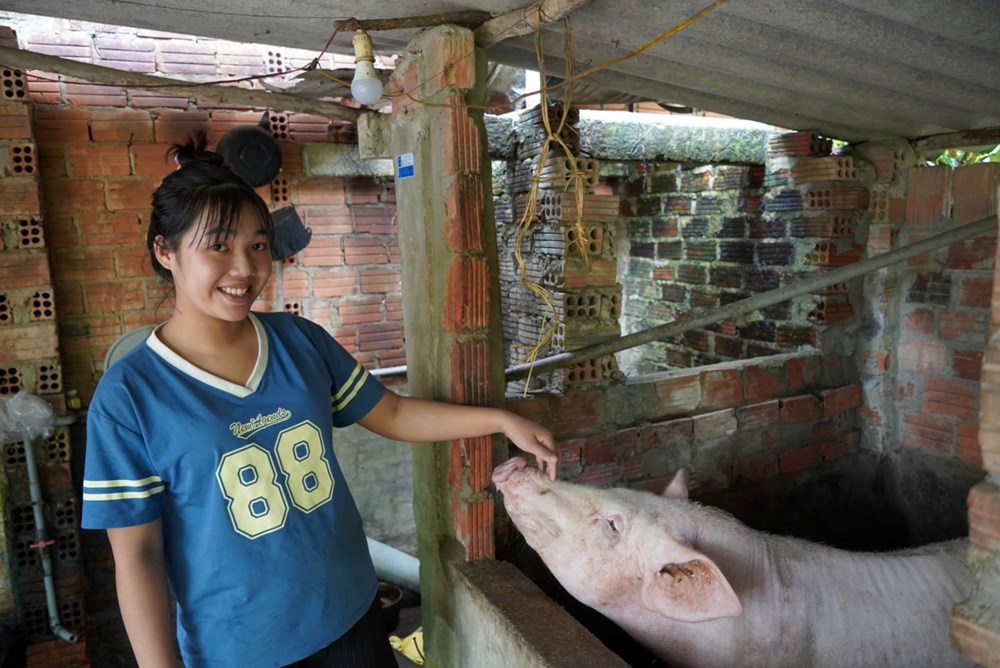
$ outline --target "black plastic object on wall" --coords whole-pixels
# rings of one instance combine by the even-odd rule
[[[274,236],[271,254],[273,259],[278,260],[290,257],[305,248],[311,239],[311,230],[305,227],[297,212],[293,206],[286,206],[271,212],[274,228]]]
[[[234,171],[255,187],[260,187],[272,181],[280,171],[282,164],[281,152],[277,143],[269,131],[269,116],[266,112],[258,125],[237,127],[225,133],[216,146],[216,151]]]

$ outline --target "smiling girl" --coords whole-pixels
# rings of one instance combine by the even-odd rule
[[[267,208],[253,188],[206,148],[201,134],[173,151],[179,165],[155,191],[147,244],[154,271],[173,287],[173,315],[103,375],[87,414],[87,445],[82,526],[107,530],[115,560],[117,589],[123,620],[138,663],[143,668],[176,667],[179,653],[189,668],[397,666],[377,609],[377,582],[360,516],[333,451],[334,428],[357,423],[388,439],[433,443],[500,432],[538,459],[539,467],[554,478],[558,461],[549,431],[502,409],[453,405],[401,396],[383,387],[319,325],[294,315],[250,311],[271,275],[273,227]],[[170,593],[176,600],[176,635],[170,612]]]

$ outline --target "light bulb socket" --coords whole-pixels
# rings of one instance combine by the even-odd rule
[[[358,63],[364,61],[374,62],[373,47],[371,39],[367,32],[362,29],[358,29],[355,33],[352,39],[355,55],[355,62]]]

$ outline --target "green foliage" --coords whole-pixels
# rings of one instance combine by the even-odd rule
[[[934,158],[927,161],[927,165],[931,166],[938,165],[947,165],[955,168],[960,166],[988,162],[1000,162],[1000,144],[989,151],[983,152],[966,151],[959,149],[947,149]]]

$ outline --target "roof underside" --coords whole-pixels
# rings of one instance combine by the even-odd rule
[[[814,130],[835,138],[857,141],[898,136],[908,138],[1000,126],[1000,12],[994,0],[897,0],[889,3],[866,0],[729,0],[690,26],[632,58],[585,78],[584,84],[609,90],[620,100],[621,93],[759,121],[786,128]],[[467,10],[484,10],[496,15],[530,4],[526,0],[410,1],[403,3],[374,3],[363,0],[297,0],[293,4],[255,0],[103,0],[1,0],[4,10],[320,51],[329,37],[336,19],[394,19]],[[628,52],[710,5],[709,0],[592,0],[573,12],[569,24],[559,21],[542,26],[546,73],[564,75],[567,31],[578,71]],[[487,50],[492,61],[538,70],[534,34],[501,41]],[[404,50],[415,29],[371,32],[377,53],[385,55]],[[337,35],[330,50],[352,54],[349,36]]]

